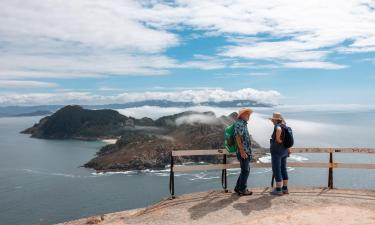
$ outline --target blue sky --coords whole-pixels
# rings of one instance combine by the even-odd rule
[[[245,99],[291,105],[346,104],[374,105],[375,63],[375,1],[270,1],[264,2],[243,0],[191,1],[183,0],[169,1],[133,0],[123,1],[69,0],[60,2],[41,0],[31,0],[27,2],[3,0],[0,14],[0,105],[70,104],[75,103],[91,104],[136,101],[149,98],[190,101],[224,100]]]

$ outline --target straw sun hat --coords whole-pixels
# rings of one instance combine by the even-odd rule
[[[239,111],[237,119],[238,118],[242,117],[240,116],[243,115],[245,113],[249,113],[249,114],[253,113],[253,110],[249,108],[244,108],[240,110]]]
[[[281,120],[284,124],[285,122],[285,121],[282,115],[280,115],[282,114],[278,112],[274,112],[272,118],[268,118],[272,121],[276,120],[279,121]]]

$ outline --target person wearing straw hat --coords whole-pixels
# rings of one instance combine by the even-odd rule
[[[272,118],[268,118],[274,123],[274,130],[270,142],[271,146],[270,147],[272,167],[272,170],[275,177],[276,183],[276,188],[270,193],[274,195],[279,195],[288,194],[288,186],[287,188],[288,183],[287,162],[287,158],[289,155],[289,149],[283,146],[283,126],[286,125],[285,121],[283,117],[280,112],[274,112]]]
[[[236,153],[237,157],[240,162],[241,171],[236,184],[234,191],[240,195],[250,195],[253,193],[247,189],[247,182],[250,171],[250,166],[249,164],[252,157],[251,153],[251,141],[247,126],[247,122],[250,118],[250,116],[253,112],[253,110],[249,108],[244,108],[239,111],[237,119],[234,125],[234,132],[236,139],[238,148]]]

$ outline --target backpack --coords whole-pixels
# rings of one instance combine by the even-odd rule
[[[234,127],[234,123],[225,128],[224,137],[224,143],[225,147],[229,153],[233,153],[237,151],[237,144],[235,136]]]
[[[289,127],[285,125],[281,125],[283,133],[282,136],[283,144],[285,148],[291,148],[294,144],[294,139],[293,135],[292,128]]]

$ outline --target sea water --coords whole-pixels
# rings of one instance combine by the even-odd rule
[[[96,155],[95,154],[105,143],[97,141],[90,142],[71,140],[47,140],[31,138],[27,135],[18,133],[36,122],[42,117],[21,117],[17,118],[0,118],[0,224],[13,225],[51,224],[93,215],[142,207],[155,203],[169,196],[168,186],[169,178],[169,169],[157,171],[152,170],[109,173],[96,173],[92,170],[80,167]],[[374,112],[350,113],[305,113],[287,113],[288,122],[294,129],[297,146],[302,147],[375,147],[373,140],[375,131]],[[192,173],[176,173],[175,184],[176,194],[221,189],[221,171],[200,171]],[[375,189],[375,171],[362,170],[336,169],[334,173],[334,186],[344,188]],[[327,169],[317,169],[289,168],[290,186],[327,186]],[[266,118],[270,111],[264,110],[257,113],[249,124],[250,133],[262,144],[266,145],[272,129]],[[271,170],[267,168],[252,169],[248,182],[250,187],[264,187],[269,186],[271,179]],[[375,155],[353,154],[335,154],[334,160],[340,162],[363,163],[375,163]],[[328,162],[328,154],[298,154],[292,156],[288,161],[311,162]],[[239,174],[239,169],[230,169],[228,173],[228,187],[232,189]],[[233,109],[219,109],[217,114],[224,113]],[[261,159],[264,163],[270,160],[269,155]],[[142,109],[136,109],[139,117]],[[127,109],[128,114],[132,112]],[[171,113],[170,109],[165,111]]]

